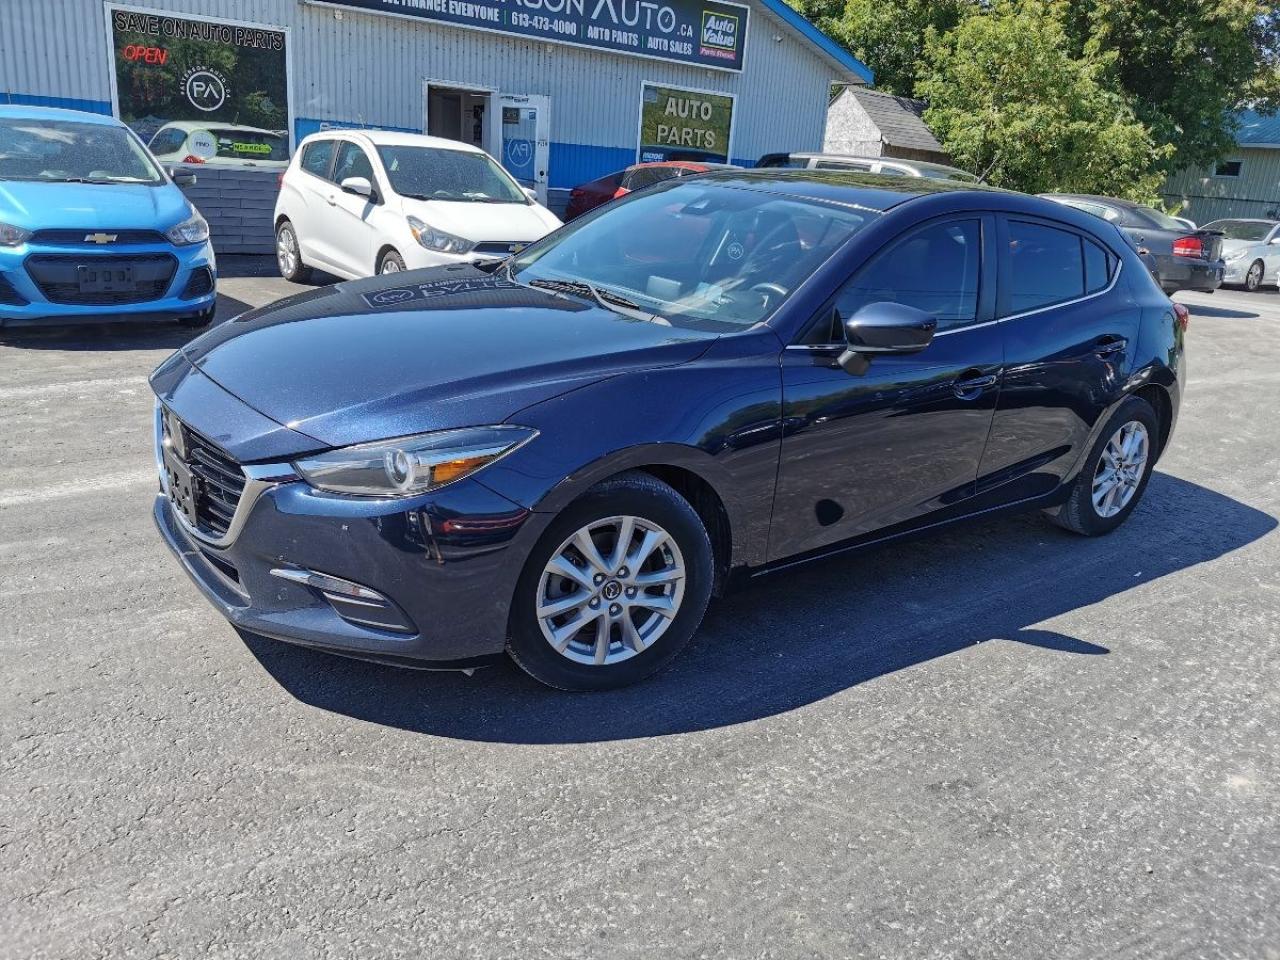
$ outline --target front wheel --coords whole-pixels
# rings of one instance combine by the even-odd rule
[[[701,623],[710,595],[713,576],[712,548],[706,528],[694,508],[670,486],[644,473],[625,473],[593,487],[552,522],[528,558],[512,604],[508,650],[515,662],[535,679],[558,689],[578,691],[611,689],[639,681],[664,666],[681,651]]]
[[[1126,520],[1141,499],[1153,469],[1159,434],[1158,419],[1151,405],[1140,397],[1129,397],[1107,423],[1075,482],[1070,497],[1053,518],[1057,524],[1082,535],[1096,536],[1111,532]]]
[[[1245,289],[1250,292],[1255,292],[1261,287],[1264,270],[1264,263],[1260,260],[1256,260],[1251,265],[1245,276]]]
[[[377,271],[379,275],[383,275],[402,272],[406,270],[406,265],[400,254],[394,250],[390,250],[383,254],[380,261],[377,266]]]

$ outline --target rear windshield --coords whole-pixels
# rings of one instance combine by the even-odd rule
[[[1227,239],[1249,241],[1263,241],[1275,226],[1276,222],[1239,220],[1217,220],[1206,225],[1201,229],[1223,232]]]
[[[486,153],[409,145],[384,145],[377,148],[394,191],[402,196],[419,199],[448,201],[527,204],[529,200],[512,178]]]
[[[164,182],[163,176],[144,148],[128,130],[121,126],[60,120],[0,118],[0,180],[59,182],[124,183],[158,184]]]
[[[1126,207],[1121,209],[1121,223],[1126,226],[1137,227],[1145,227],[1171,231],[1186,231],[1186,225],[1153,208],[1142,206]]]
[[[209,128],[217,143],[217,156],[249,161],[260,160],[285,161],[289,160],[289,146],[287,137],[278,133],[262,131],[251,131],[222,128]]]

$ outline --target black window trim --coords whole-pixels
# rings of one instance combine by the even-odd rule
[[[1095,236],[1070,224],[1037,215],[1005,212],[999,214],[997,226],[998,238],[998,267],[999,273],[996,309],[996,321],[1001,323],[1081,303],[1108,294],[1116,287],[1124,265],[1123,258],[1114,252],[1110,246]],[[1010,221],[1019,221],[1075,235],[1082,240],[1089,240],[1100,246],[1110,259],[1116,262],[1107,286],[1082,296],[1043,305],[1015,313],[1005,313],[1009,308],[1009,297],[1011,289],[1009,243],[1010,238],[1008,226]]]
[[[844,340],[821,343],[808,343],[804,342],[816,326],[830,321],[830,315],[842,290],[866,265],[884,250],[917,232],[944,223],[978,219],[980,226],[980,244],[981,258],[976,315],[973,322],[935,332],[934,338],[991,326],[1000,321],[997,312],[998,303],[997,238],[999,229],[994,212],[982,210],[972,210],[947,213],[911,224],[881,243],[844,276],[812,317],[802,325],[791,343],[786,346],[786,350],[828,351],[846,347]],[[857,233],[846,242],[856,242]]]

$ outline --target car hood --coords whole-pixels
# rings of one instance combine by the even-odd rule
[[[433,227],[475,242],[512,241],[530,242],[539,239],[561,225],[561,221],[548,210],[537,204],[518,204],[444,201],[402,198],[403,212],[407,215],[415,216]]]
[[[29,229],[143,229],[166,230],[190,216],[190,205],[178,186],[167,183],[161,185],[52,183],[0,180],[0,221]]]
[[[454,266],[341,283],[280,301],[219,325],[184,348],[185,357],[210,379],[264,416],[332,447],[454,427],[504,422],[527,406],[620,373],[688,362],[703,353],[717,335],[626,318],[581,298],[530,288],[467,266]]]

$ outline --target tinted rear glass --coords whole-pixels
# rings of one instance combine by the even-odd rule
[[[1186,225],[1159,211],[1148,207],[1141,206],[1121,208],[1121,223],[1126,226],[1135,227],[1144,227],[1185,233],[1187,229]]]
[[[217,143],[217,156],[248,161],[262,160],[285,161],[289,160],[289,146],[287,137],[282,134],[221,128],[209,128]]]
[[[1010,265],[1011,269],[1010,296],[1010,311],[1018,313],[1084,296],[1084,264],[1081,238],[1076,234],[1041,225],[1016,220],[1009,222]]]

